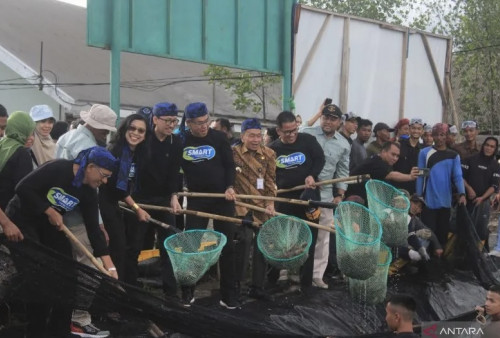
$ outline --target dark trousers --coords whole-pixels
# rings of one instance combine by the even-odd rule
[[[236,243],[235,247],[236,255],[236,274],[240,282],[245,281],[246,279],[246,273],[248,268],[251,248],[253,244],[252,261],[252,280],[251,285],[252,287],[263,288],[265,277],[267,264],[262,254],[259,250],[256,242],[257,234],[253,229],[247,226],[241,225],[236,229]]]
[[[126,230],[123,218],[123,213],[119,207],[118,201],[111,201],[100,193],[99,198],[99,206],[105,229],[109,237],[109,248],[110,256],[117,270],[119,280],[124,281],[126,273],[125,270],[126,266],[125,262],[127,241]]]
[[[315,246],[318,232],[317,228],[310,227],[312,235],[312,242],[308,254],[308,258],[302,266],[300,270],[300,279],[302,287],[308,287],[312,286],[312,283],[314,264]],[[304,207],[288,203],[276,203],[275,207],[276,211],[287,215],[294,216],[301,219],[306,220],[305,211]],[[269,275],[270,281],[277,280],[280,272],[273,268]],[[291,198],[297,198],[297,196],[285,196]]]
[[[27,337],[67,337],[70,332],[71,319],[73,307],[69,304],[57,304],[59,303],[48,304],[44,302],[30,302],[26,304],[27,328]],[[72,252],[70,243],[62,231],[58,231],[54,226],[50,224],[44,215],[41,215],[39,220],[27,221],[18,218],[14,216],[13,218],[25,237],[42,244],[72,259]],[[76,281],[76,270],[74,273],[75,279],[75,283],[67,283],[63,292],[70,297],[74,297],[74,288]],[[23,269],[30,268],[16,263],[16,268],[22,273]],[[23,245],[21,242],[15,245]],[[28,271],[30,275],[34,271]],[[42,278],[44,272],[41,272]],[[57,287],[53,285],[50,287]]]
[[[163,288],[164,293],[168,296],[176,296],[177,284],[171,263],[167,252],[164,246],[164,242],[167,237],[175,233],[174,231],[165,229],[161,227],[138,221],[136,216],[131,214],[125,214],[125,222],[127,230],[127,244],[124,280],[129,284],[138,285],[137,281],[138,275],[138,258],[143,247],[146,235],[153,229],[153,234],[156,230],[157,236],[157,247],[160,251],[161,273]],[[175,227],[175,216],[167,212],[151,210],[147,212],[155,219]],[[144,200],[138,199],[137,202],[142,203],[163,206],[168,206],[169,202],[164,199],[152,199]]]
[[[450,216],[451,212],[450,208],[445,208],[433,209],[425,208],[422,214],[422,219],[423,223],[427,225],[435,234],[439,242],[444,249],[448,238],[448,234],[450,231]]]
[[[219,262],[221,275],[220,286],[221,297],[225,299],[236,296],[237,290],[237,286],[235,247],[234,242],[236,226],[234,223],[213,220],[214,230],[223,233],[227,238],[227,243],[222,250]],[[234,216],[234,203],[223,199],[209,198],[188,198],[188,208],[191,210],[199,211],[232,217]],[[185,226],[186,230],[201,229],[206,229],[209,219],[187,214]]]

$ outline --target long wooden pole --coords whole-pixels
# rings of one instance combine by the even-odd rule
[[[81,252],[87,257],[98,270],[105,274],[109,276],[109,271],[106,270],[93,255],[81,242],[81,241],[77,239],[71,231],[63,224],[61,228],[65,235],[69,238],[71,242],[76,245]]]
[[[302,200],[285,198],[269,196],[253,195],[235,194],[236,198],[241,199],[269,200],[274,201],[294,204],[308,206],[311,204],[307,201]],[[188,197],[204,197],[221,198],[225,198],[225,193],[210,193],[188,192],[181,192],[177,195]]]
[[[175,232],[180,232],[178,229],[168,224],[162,222],[153,218],[151,218],[147,221],[153,224],[157,225],[165,229],[171,230]],[[120,205],[120,208],[125,211],[132,214],[134,214],[136,213],[132,210],[122,205]]]
[[[179,212],[183,214],[193,215],[195,216],[213,219],[218,220],[240,224],[246,224],[246,222],[242,219],[225,216],[192,210],[182,209]],[[139,204],[137,205],[146,210],[150,210],[167,211],[173,214],[173,209],[169,207],[151,205],[147,204]],[[260,224],[252,221],[247,223],[259,228]]]
[[[330,227],[325,226],[305,220],[303,220],[304,222],[310,226],[323,230],[335,233],[335,229]],[[249,204],[238,201],[235,201],[235,204],[244,207],[258,211],[262,212],[266,212],[266,209],[264,208]],[[274,214],[284,216],[288,216],[288,215],[281,213],[277,212]]]
[[[366,174],[364,175],[350,176],[348,177],[332,179],[320,181],[315,183],[316,186],[318,186],[336,183],[343,182],[350,184],[348,183],[362,183],[362,182],[370,179],[370,174]],[[281,189],[277,191],[278,194],[288,192],[294,191],[301,190],[306,188],[305,185],[300,185],[295,187],[287,189]]]

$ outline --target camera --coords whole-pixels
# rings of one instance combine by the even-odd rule
[[[327,98],[324,100],[324,104],[325,106],[332,103],[332,99],[331,98]]]

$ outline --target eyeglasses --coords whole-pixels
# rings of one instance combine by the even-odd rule
[[[131,126],[128,127],[128,131],[135,132],[137,132],[139,134],[145,134],[146,130],[147,129],[141,128],[139,128],[131,125]]]
[[[412,125],[417,124],[424,125],[424,123],[422,119],[420,118],[412,118],[410,121],[409,125],[411,126]]]
[[[175,125],[178,124],[178,119],[166,119],[158,117],[159,120],[161,120],[167,124],[171,125]]]
[[[97,167],[95,167],[103,179],[104,178],[109,178],[113,175],[109,174],[109,175],[103,173],[100,168],[96,166]]]
[[[294,128],[296,129],[286,131],[282,130],[279,130],[286,136],[290,136],[290,135],[298,133],[298,128]]]
[[[188,120],[188,123],[193,124],[197,126],[200,126],[210,123],[210,118],[208,118],[202,121],[200,121]]]
[[[473,121],[464,121],[461,126],[461,129],[472,128],[477,128],[477,122]]]

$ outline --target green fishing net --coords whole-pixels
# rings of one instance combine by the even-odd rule
[[[392,260],[392,255],[389,247],[382,243],[381,242],[378,258],[378,262],[375,273],[374,275],[366,280],[359,280],[351,278],[348,279],[350,296],[356,301],[361,303],[365,302],[371,305],[377,304],[383,302],[386,296],[387,290],[387,282],[389,266]]]
[[[408,213],[410,202],[403,192],[389,184],[378,180],[369,180],[365,185],[366,189],[369,209],[375,213],[381,222],[383,231],[382,237],[382,241],[391,247],[402,246],[407,246],[408,229],[409,217]]]
[[[296,270],[305,262],[308,256],[308,252],[312,241],[312,234],[307,224],[301,219],[291,216],[277,216],[270,219],[263,224],[259,232],[257,239],[257,244],[264,257],[269,264],[279,269]]]
[[[374,213],[358,203],[350,202],[342,202],[336,207],[335,216],[337,262],[340,270],[349,277],[361,280],[366,280],[376,273],[378,255],[380,248],[380,240],[382,233],[380,222]]]
[[[194,285],[208,270],[213,265],[217,262],[221,253],[222,249],[228,240],[224,234],[210,230],[191,230],[175,234],[165,239],[164,244],[170,259],[177,282],[181,285],[185,286]]]

